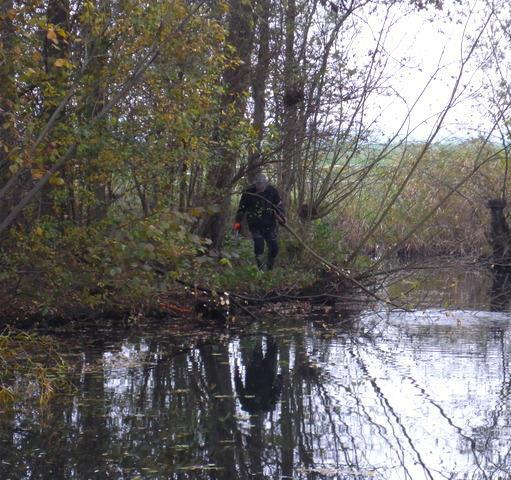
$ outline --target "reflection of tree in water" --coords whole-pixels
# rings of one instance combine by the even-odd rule
[[[490,291],[490,301],[491,311],[502,311],[507,309],[509,305],[509,301],[511,294],[511,272],[502,270],[492,270],[492,283]]]
[[[385,429],[374,423],[364,441],[358,424],[364,413],[356,391],[347,387],[353,381],[337,359],[331,358],[331,343],[309,332],[298,331],[290,335],[243,340],[238,348],[235,343],[208,342],[197,348],[183,348],[179,341],[173,345],[159,339],[125,344],[124,354],[106,353],[112,359],[103,365],[104,349],[94,349],[95,356],[85,358],[76,402],[65,413],[57,409],[42,434],[33,426],[23,445],[11,438],[11,444],[45,453],[44,461],[35,454],[24,458],[35,478],[44,478],[44,472],[54,472],[53,478],[152,478],[207,480],[218,479],[232,480],[277,478],[312,479],[337,478],[320,472],[327,468],[334,472],[359,472],[368,464],[366,443],[377,434],[385,436]],[[336,375],[346,375],[336,386],[337,392],[328,387],[330,379],[323,366],[336,361]],[[250,414],[250,419],[236,417],[235,393],[242,408]],[[121,364],[126,354],[130,360],[123,368]],[[353,474],[344,478],[363,478]],[[241,360],[238,372],[234,363]],[[54,432],[62,440],[55,442]],[[9,475],[1,478],[25,478]]]
[[[377,338],[357,339],[350,335],[337,335],[334,341],[312,325],[297,328],[291,322],[279,335],[236,338],[226,341],[208,340],[197,346],[184,343],[182,339],[151,337],[147,340],[123,343],[122,349],[98,348],[83,360],[83,372],[79,380],[80,394],[64,409],[56,404],[44,421],[31,423],[29,415],[8,420],[10,432],[0,429],[0,451],[7,446],[9,455],[1,458],[15,466],[0,465],[0,478],[30,478],[20,472],[32,471],[34,479],[53,478],[164,478],[170,480],[234,480],[280,478],[300,480],[387,478],[410,480],[439,478],[423,437],[435,439],[435,431],[428,432],[428,422],[414,421],[390,387],[391,375],[396,374],[423,411],[435,416],[437,424],[452,432],[449,445],[458,437],[460,450],[457,454],[472,456],[473,479],[487,471],[489,464],[500,473],[507,470],[511,457],[498,442],[509,437],[505,432],[511,421],[509,363],[509,331],[502,332],[502,369],[504,378],[498,404],[484,409],[486,422],[479,428],[468,428],[438,396],[427,381],[401,362],[404,347],[423,349],[429,337],[432,346],[445,338],[444,332],[432,329],[420,335],[400,331],[393,345],[387,339],[383,346]],[[27,429],[25,436],[15,430]],[[251,415],[240,415],[240,408]]]
[[[511,478],[511,448],[506,440],[509,436],[509,426],[511,422],[511,382],[509,378],[509,332],[507,328],[491,325],[472,331],[472,339],[467,339],[467,330],[459,335],[458,342],[473,342],[485,355],[489,355],[488,344],[495,343],[491,351],[497,353],[496,345],[500,345],[502,384],[495,403],[491,391],[487,391],[487,396],[481,404],[482,409],[481,424],[477,425],[466,424],[455,412],[451,405],[444,408],[445,399],[430,387],[411,373],[400,372],[401,380],[418,393],[422,410],[429,407],[430,413],[440,417],[439,426],[446,423],[454,435],[448,440],[458,439],[458,453],[472,460],[464,467],[473,471],[453,472],[444,478],[460,479],[464,478],[479,479],[502,478]],[[366,349],[365,354],[371,361],[363,360],[357,354],[357,359],[371,384],[381,394],[376,377],[371,378],[365,364],[380,363],[381,366],[389,365],[390,369],[394,369],[394,356],[374,343],[370,348]],[[429,337],[431,348],[433,344],[437,347],[447,340],[450,344],[456,335],[456,327],[449,325],[420,331],[421,341],[416,344],[419,348],[428,350],[428,343],[424,338]],[[431,459],[425,454],[424,446],[420,449],[414,445],[422,442],[416,431],[413,436],[406,434],[406,441],[409,445],[398,445],[403,452],[402,459],[410,450],[417,455],[421,454],[424,461],[422,465],[425,471]],[[459,398],[457,406],[463,408],[476,400],[477,398]],[[410,339],[411,346],[417,337],[417,332],[404,334]],[[389,400],[385,399],[387,406],[386,410],[394,415],[394,409]],[[398,427],[402,428],[403,420],[395,416]],[[437,442],[446,441],[445,437],[438,438]],[[499,357],[492,355],[492,363]],[[430,479],[430,473],[425,473]],[[482,382],[487,378],[481,377]],[[395,350],[400,351],[397,345]]]
[[[245,376],[244,383],[237,363],[235,369],[235,387],[243,410],[251,414],[255,414],[274,410],[282,388],[282,378],[277,373],[278,347],[273,337],[268,336],[266,343],[266,350],[263,354],[263,346],[262,339],[258,340],[252,352],[250,361],[245,368]]]

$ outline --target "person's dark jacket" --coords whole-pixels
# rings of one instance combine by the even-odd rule
[[[279,194],[276,188],[269,184],[264,191],[259,193],[256,192],[256,187],[252,186],[245,190],[241,197],[238,210],[236,216],[236,222],[240,222],[246,212],[248,225],[251,230],[273,228],[276,226],[276,213],[282,216],[284,215],[282,202]]]

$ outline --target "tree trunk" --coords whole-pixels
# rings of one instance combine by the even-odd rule
[[[47,13],[48,29],[42,32],[44,36],[43,41],[43,60],[44,68],[47,74],[48,81],[54,88],[57,92],[61,90],[64,82],[66,82],[66,69],[55,66],[56,59],[69,57],[69,50],[67,46],[58,35],[52,27],[57,27],[62,29],[67,32],[69,25],[69,0],[50,0],[47,7]],[[52,191],[53,187],[47,183],[41,191],[40,215],[52,215],[53,207]],[[53,95],[47,95],[44,99],[44,110],[43,117],[50,118],[56,108],[59,99]],[[61,111],[61,115],[66,114]]]
[[[107,52],[108,46],[105,38],[94,33],[89,30],[86,35],[88,38],[88,47],[86,50],[86,57],[84,61],[88,66],[91,77],[96,79],[91,94],[88,98],[84,111],[84,117],[86,117],[86,123],[95,118],[103,109],[106,103],[106,96],[104,80],[103,81],[106,64]],[[107,213],[109,201],[107,190],[107,180],[102,182],[98,181],[94,188],[94,204],[87,221],[89,223],[103,219]],[[110,2],[105,0],[97,0],[95,3],[95,9],[107,18],[110,12]],[[95,160],[90,157],[89,161]]]
[[[207,186],[210,200],[220,203],[219,212],[207,217],[200,230],[201,235],[211,239],[213,248],[217,249],[221,248],[226,223],[231,213],[231,202],[230,197],[233,177],[238,159],[239,152],[229,146],[230,140],[235,138],[246,110],[246,104],[245,93],[249,86],[251,55],[253,44],[253,31],[252,8],[250,2],[243,0],[230,0],[230,13],[228,42],[235,50],[238,61],[224,72],[225,91],[221,103],[221,113],[215,139],[219,146],[217,153],[218,161],[213,163],[213,167],[207,175]]]
[[[259,20],[258,35],[258,46],[257,63],[254,69],[254,73],[252,82],[253,114],[253,126],[256,134],[255,151],[249,156],[248,163],[247,174],[250,181],[252,181],[254,175],[261,170],[261,148],[264,131],[265,114],[266,104],[266,90],[270,61],[270,36],[269,21],[271,4],[270,0],[260,0],[256,7],[256,16]]]
[[[15,32],[12,20],[10,17],[13,7],[13,1],[3,1],[0,6],[0,43],[2,47],[0,62],[0,179],[1,185],[5,184],[9,177],[9,168],[11,164],[11,156],[17,141],[17,136],[15,126],[15,106],[17,98],[13,57],[14,53]],[[10,203],[7,198],[0,199],[0,220],[4,219],[7,215],[9,211]]]
[[[295,41],[297,12],[295,0],[288,0],[285,12],[285,48],[284,71],[283,85],[284,95],[282,100],[283,104],[282,145],[282,157],[278,172],[278,184],[284,204],[288,209],[291,202],[291,191],[295,182],[297,159],[299,149],[297,144],[298,116],[298,108],[304,97],[303,87],[302,83],[299,79],[295,50]]]

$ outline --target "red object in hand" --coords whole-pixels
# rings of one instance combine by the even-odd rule
[[[241,229],[241,223],[234,223],[233,230],[234,228],[234,230],[239,232]]]

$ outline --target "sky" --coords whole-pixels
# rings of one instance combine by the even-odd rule
[[[417,101],[403,133],[409,128],[411,139],[422,140],[428,138],[440,114],[447,105],[460,70],[460,66],[475,38],[485,21],[484,1],[473,1],[469,9],[465,2],[462,18],[455,11],[450,19],[447,8],[443,11],[415,11],[405,14],[402,7],[396,7],[392,14],[395,21],[385,41],[385,49],[390,57],[388,68],[392,74],[388,85],[396,94],[390,96],[378,95],[374,97],[366,116],[366,121],[375,120],[382,139],[390,136],[398,130],[410,107]],[[482,68],[483,49],[477,49],[466,64],[460,84],[460,96],[456,104],[448,114],[436,140],[446,141],[476,137],[489,131],[493,123],[487,116],[489,104],[481,101],[485,85],[492,74],[488,68]],[[374,44],[374,37],[379,31],[383,16],[383,7],[379,13],[371,16],[362,31],[359,46],[361,55]]]

